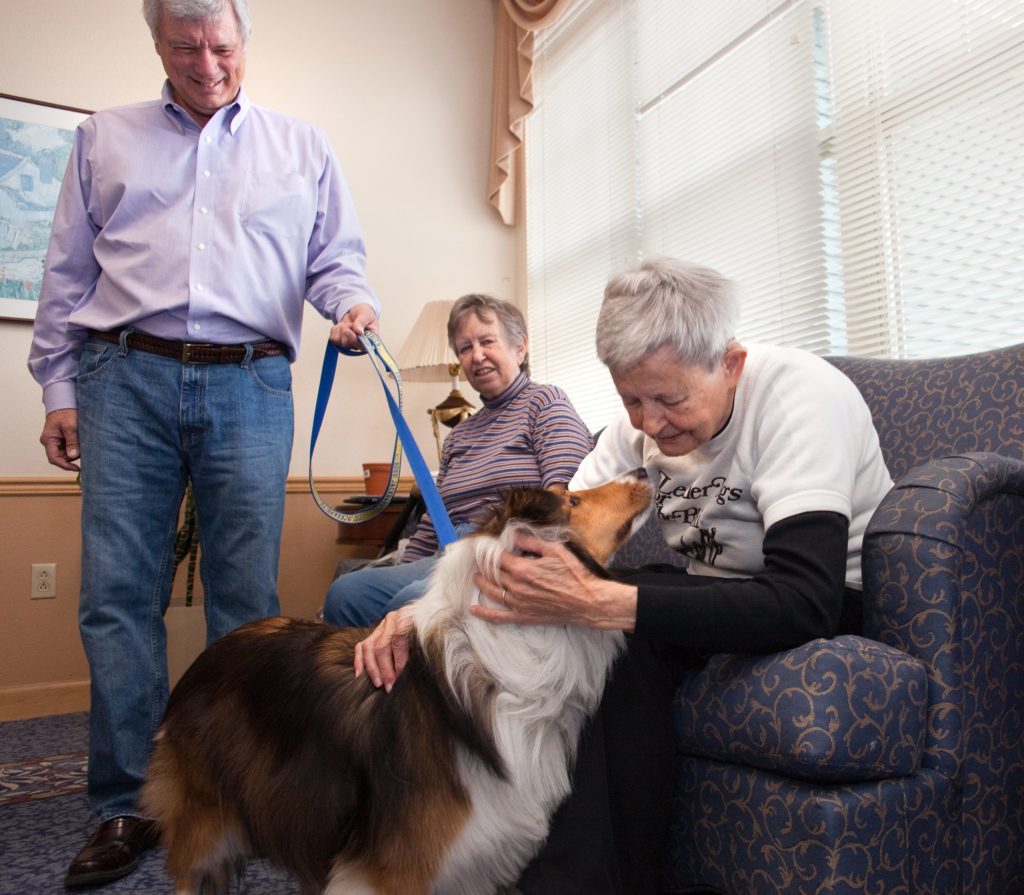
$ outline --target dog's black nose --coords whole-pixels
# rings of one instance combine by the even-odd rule
[[[642,480],[647,478],[648,476],[646,469],[644,467],[640,467],[633,470],[632,473],[635,477]]]

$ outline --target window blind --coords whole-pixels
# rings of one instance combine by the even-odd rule
[[[619,404],[606,369],[595,359],[595,325],[608,273],[634,265],[639,257],[636,184],[634,174],[637,137],[634,122],[636,102],[632,69],[635,56],[632,12],[628,2],[607,1],[581,5],[556,27],[557,52],[545,52],[535,61],[534,78],[545,86],[527,125],[526,156],[527,298],[532,376],[564,388],[584,420],[594,430],[607,423],[608,409]]]
[[[818,158],[818,129],[815,115],[814,20],[807,2],[766,4],[745,0],[713,6],[694,0],[667,4],[646,0],[639,5],[637,76],[642,87],[637,115],[639,200],[642,254],[668,255],[711,266],[742,285],[743,307],[738,336],[829,351]],[[689,30],[686,23],[701,19],[705,23],[688,41],[679,38]]]
[[[836,0],[829,6],[835,129],[833,141],[841,215],[843,278],[851,352],[871,355],[920,357],[962,353],[1024,340],[1024,5],[1018,0]]]
[[[1024,1],[1014,0],[804,0],[596,0],[578,3],[568,17],[539,41],[534,79],[537,106],[526,127],[527,291],[532,360],[537,377],[564,386],[590,426],[602,426],[619,406],[606,373],[594,359],[593,329],[607,276],[650,255],[667,254],[715,267],[739,283],[744,300],[739,337],[799,346],[821,353],[921,356],[960,353],[1024,339],[1024,270],[1020,251],[1024,194]]]

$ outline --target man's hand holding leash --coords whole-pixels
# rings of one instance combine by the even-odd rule
[[[80,472],[80,467],[76,462],[80,457],[77,422],[78,416],[76,408],[65,408],[53,411],[47,415],[40,441],[44,447],[49,464],[68,471]],[[358,338],[367,331],[377,331],[377,316],[372,306],[362,302],[351,308],[330,331],[330,338],[333,343],[346,348],[360,348]]]
[[[350,349],[360,349],[359,337],[363,335],[368,331],[377,331],[377,321],[376,311],[369,304],[361,303],[352,307],[330,331],[330,341],[340,347]]]

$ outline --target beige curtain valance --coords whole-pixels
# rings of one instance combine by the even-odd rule
[[[491,168],[488,187],[489,202],[498,212],[503,222],[511,226],[516,223],[517,197],[518,151],[522,144],[525,118],[533,108],[532,77],[535,33],[555,23],[574,0],[497,0],[491,147]]]

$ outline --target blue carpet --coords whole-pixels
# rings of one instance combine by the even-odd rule
[[[85,794],[85,752],[87,745],[87,714],[73,714],[0,724],[0,895],[59,895],[66,892],[62,881],[68,865],[96,827]],[[137,870],[119,881],[79,892],[116,895],[171,895],[174,889],[164,869],[164,849],[155,849],[144,854]],[[261,862],[252,862],[239,895],[297,895],[299,889],[289,876]]]

